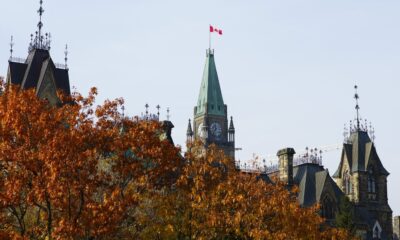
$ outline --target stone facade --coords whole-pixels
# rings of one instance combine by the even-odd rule
[[[391,239],[392,233],[392,211],[388,203],[387,190],[387,177],[389,174],[384,167],[376,151],[374,143],[370,139],[368,132],[360,129],[355,129],[347,140],[343,145],[342,156],[338,169],[333,176],[338,186],[343,192],[355,205],[358,215],[358,229],[363,231],[366,239],[371,239],[375,236],[381,236],[380,239]]]
[[[393,239],[395,240],[399,240],[400,238],[400,216],[395,216],[393,220]]]
[[[357,234],[363,239],[391,239],[393,231],[392,220],[392,211],[388,203],[387,192],[387,178],[389,174],[383,166],[367,131],[360,129],[358,124],[352,131],[349,137],[343,145],[342,155],[338,169],[332,177],[327,170],[318,161],[302,163],[294,166],[294,156],[295,152],[293,148],[285,148],[276,153],[279,159],[278,168],[274,171],[263,174],[263,179],[270,182],[274,179],[278,179],[289,186],[296,185],[300,188],[298,198],[301,205],[305,207],[311,206],[317,203],[321,205],[321,214],[326,220],[328,224],[334,224],[335,215],[338,210],[341,199],[346,196],[354,203],[355,209]],[[224,150],[229,157],[235,158],[235,145],[233,121],[228,125],[228,116],[227,105],[224,104],[214,60],[214,51],[208,50],[198,101],[194,109],[193,130],[189,119],[187,134],[188,141],[199,138],[204,144],[199,152],[203,152],[207,146],[214,144],[220,149]]]

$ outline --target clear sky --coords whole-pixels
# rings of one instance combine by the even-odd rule
[[[68,43],[69,51],[70,82],[81,92],[87,92],[91,86],[99,87],[99,101],[109,98],[123,97],[126,101],[126,112],[130,115],[137,115],[144,111],[144,105],[148,102],[153,113],[157,104],[161,105],[161,115],[165,118],[167,106],[171,108],[171,119],[174,124],[173,137],[177,144],[184,145],[188,118],[193,118],[193,108],[196,103],[205,59],[205,51],[208,46],[208,25],[212,24],[224,30],[223,36],[214,38],[215,57],[224,100],[228,107],[228,114],[233,115],[236,129],[236,145],[244,149],[236,153],[241,160],[251,159],[254,153],[264,157],[284,147],[293,147],[300,153],[306,146],[316,147],[343,143],[343,125],[355,117],[353,93],[354,83],[359,85],[361,115],[371,121],[375,128],[377,150],[384,165],[391,174],[388,179],[389,201],[395,215],[400,215],[400,159],[398,154],[400,131],[399,91],[400,87],[400,2],[396,0],[339,0],[335,1],[313,0],[248,1],[230,0],[177,1],[127,0],[72,0],[66,1],[44,0],[44,30],[51,32],[53,38],[51,54],[56,62],[63,63],[64,44]],[[0,0],[1,17],[0,26],[0,75],[6,76],[10,36],[14,36],[14,56],[26,58],[30,34],[36,30],[38,0]],[[324,155],[324,164],[333,175],[339,163],[340,151],[332,151]]]

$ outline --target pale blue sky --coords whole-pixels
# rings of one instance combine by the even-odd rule
[[[244,149],[236,153],[241,160],[250,159],[254,152],[262,156],[276,153],[278,149],[290,146],[300,152],[307,146],[315,147],[342,143],[343,124],[355,117],[353,94],[353,87],[356,82],[359,86],[361,115],[372,121],[376,131],[376,146],[382,162],[389,172],[389,202],[395,214],[400,214],[400,192],[396,186],[400,183],[400,159],[397,151],[400,134],[399,118],[400,62],[400,2],[385,0],[344,0],[330,1],[318,0],[240,1],[236,0],[216,1],[191,1],[73,0],[65,1],[45,0],[44,30],[52,32],[53,40],[51,53],[56,62],[63,62],[64,44],[68,43],[70,51],[69,62],[71,84],[81,92],[87,92],[91,86],[97,86],[100,93],[99,99],[125,97],[127,114],[136,115],[144,111],[144,105],[147,101],[153,109],[155,105],[160,104],[164,118],[166,106],[171,108],[171,119],[174,124],[173,137],[177,144],[184,145],[187,120],[192,117],[193,108],[196,103],[205,59],[205,50],[208,46],[208,27],[210,23],[224,30],[224,35],[214,40],[215,56],[224,99],[235,122],[237,146]],[[1,17],[0,26],[0,75],[6,76],[10,34],[14,36],[14,56],[26,57],[30,33],[36,31],[38,0],[0,0]],[[325,154],[324,163],[332,175],[339,164],[340,150]]]

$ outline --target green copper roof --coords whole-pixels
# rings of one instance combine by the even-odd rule
[[[212,50],[208,50],[203,74],[197,106],[197,110],[196,115],[202,114],[206,114],[206,106],[207,108],[207,113],[215,115],[225,115],[224,110],[225,108],[220,86],[214,58],[214,53]]]

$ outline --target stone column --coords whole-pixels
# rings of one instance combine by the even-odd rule
[[[292,185],[293,183],[293,157],[296,151],[292,148],[285,148],[280,150],[276,153],[279,159],[279,178],[280,180],[288,185]]]

